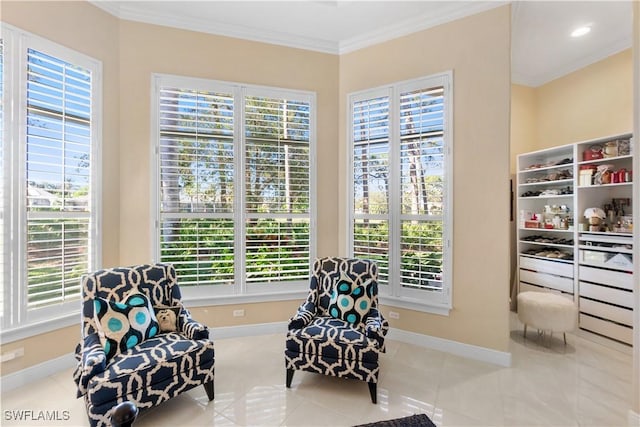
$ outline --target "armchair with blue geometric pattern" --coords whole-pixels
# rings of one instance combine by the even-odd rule
[[[76,349],[77,367],[74,373],[78,397],[84,397],[89,421],[92,426],[111,426],[111,411],[119,404],[128,400],[142,412],[196,386],[203,385],[210,401],[214,399],[214,343],[209,338],[208,328],[192,319],[188,310],[182,306],[181,297],[174,267],[168,264],[154,264],[100,270],[82,277],[82,338]],[[178,315],[169,318],[175,321],[173,331],[163,332],[154,313],[169,309]]]
[[[384,340],[390,325],[378,310],[378,301],[377,266],[373,261],[348,258],[323,258],[315,260],[313,267],[308,297],[289,321],[285,352],[286,386],[290,388],[295,370],[300,370],[344,378],[357,379],[368,383],[371,399],[374,405],[377,401],[377,386],[379,370],[378,355],[385,351]]]

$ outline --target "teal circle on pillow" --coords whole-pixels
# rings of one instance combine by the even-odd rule
[[[134,296],[128,300],[129,305],[136,306],[141,305],[145,305],[145,300],[144,300],[138,296]]]
[[[348,298],[342,298],[340,301],[341,306],[343,307],[347,307],[349,306],[349,302]]]
[[[349,284],[345,283],[341,283],[339,287],[340,291],[344,292],[348,291],[350,287]]]
[[[357,318],[355,314],[349,314],[346,316],[346,320],[350,323],[355,323],[355,322]]]
[[[106,355],[109,355],[111,351],[111,344],[109,340],[106,340],[105,343],[104,347],[104,351]]]
[[[125,310],[127,307],[127,305],[123,303],[118,302],[114,304],[116,307],[122,310]]]
[[[153,337],[157,334],[157,330],[159,330],[154,326],[152,326],[149,330],[149,338]]]
[[[368,309],[369,303],[368,301],[364,300],[360,302],[360,306],[361,310],[365,310]]]
[[[135,317],[136,322],[141,325],[145,324],[147,317],[145,313],[143,312],[138,312]]]
[[[118,319],[116,318],[110,318],[108,322],[108,327],[111,332],[117,332],[121,330],[123,326],[122,322]]]
[[[131,335],[127,340],[126,344],[127,348],[131,348],[138,344],[138,339],[135,335]]]
[[[357,295],[356,296],[361,294],[362,290],[362,288],[361,287],[357,287],[352,293],[353,295]]]

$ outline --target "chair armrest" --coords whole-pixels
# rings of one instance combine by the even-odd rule
[[[81,344],[76,347],[76,357],[78,360],[78,366],[74,374],[74,378],[78,387],[77,398],[86,393],[89,380],[94,376],[102,372],[106,369],[106,355],[99,337],[97,333],[93,333],[86,336]]]
[[[309,301],[305,301],[297,310],[295,315],[289,319],[288,330],[300,329],[308,325],[312,320],[315,315],[316,311],[315,304]]]
[[[384,318],[377,308],[371,308],[370,312],[365,319],[365,330],[367,337],[375,340],[382,346],[384,343],[384,339],[389,329],[389,325],[388,321]]]
[[[207,326],[195,320],[188,316],[183,315],[181,320],[181,333],[191,340],[209,339],[209,330]]]

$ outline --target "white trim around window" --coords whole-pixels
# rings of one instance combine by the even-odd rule
[[[314,92],[300,91],[154,73],[152,80],[152,116],[151,120],[152,148],[152,251],[155,260],[175,264],[184,299],[194,306],[299,299],[306,294],[311,263],[316,255],[316,155],[316,97]]]
[[[80,276],[101,266],[101,171],[100,156],[102,133],[102,65],[100,61],[9,25],[2,23],[2,205],[1,220],[3,232],[1,273],[3,281],[2,292],[2,341],[7,342],[75,324],[80,311]]]
[[[347,251],[350,256],[374,259],[380,266],[379,288],[381,304],[438,314],[447,315],[452,307],[453,174],[453,72],[446,72],[438,74],[348,94],[347,140],[349,144],[348,169],[349,194],[347,218],[348,229]]]

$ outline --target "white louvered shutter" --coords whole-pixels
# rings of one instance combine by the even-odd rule
[[[444,117],[444,88],[439,86],[429,88],[412,90],[400,93],[400,152],[402,201],[400,223],[401,233],[400,250],[401,254],[400,269],[400,282],[402,287],[438,291],[442,291],[443,257],[443,213],[445,188]]]
[[[32,309],[79,298],[80,288],[80,276],[88,271],[91,265],[91,244],[90,240],[92,223],[91,206],[92,126],[92,75],[90,71],[33,49],[28,49],[27,55],[26,150],[26,180],[24,189],[26,197],[27,308]]]
[[[388,284],[389,262],[389,145],[390,120],[389,96],[382,96],[355,101],[352,105],[353,177],[353,257],[375,260],[379,269],[378,283],[382,285]]]
[[[310,172],[311,168],[310,149],[310,103],[304,100],[259,96],[247,96],[244,103],[245,117],[245,170],[245,220],[246,282],[256,284],[274,282],[296,282],[308,280],[310,260]]]
[[[231,285],[234,281],[234,203],[236,195],[234,185],[234,99],[231,91],[201,91],[171,87],[162,87],[159,94],[160,170],[159,202],[160,261],[174,264],[181,286],[198,285]]]

